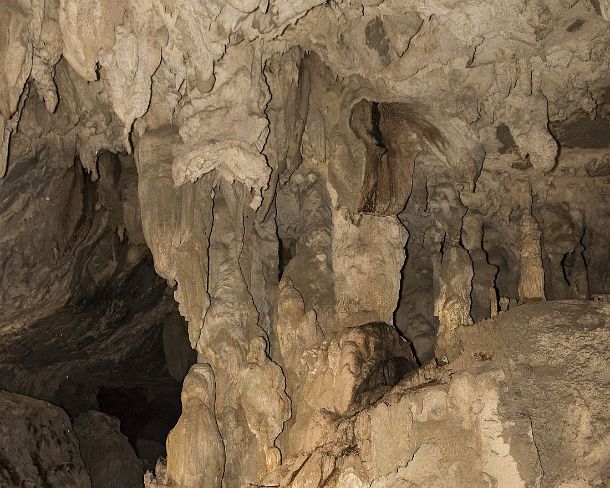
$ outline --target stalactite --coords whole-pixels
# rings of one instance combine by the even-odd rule
[[[610,190],[609,1],[546,1],[436,2],[289,0],[5,0],[0,3],[0,487],[93,488],[140,486],[143,468],[145,488],[322,487],[599,487],[608,485],[608,413],[604,381],[607,377],[610,279]]]

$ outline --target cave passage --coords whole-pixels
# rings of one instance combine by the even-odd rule
[[[56,168],[42,157],[18,162],[11,167],[0,186],[0,200],[11,202],[16,192],[29,188],[32,192],[22,203],[30,216],[31,230],[8,226],[6,236],[21,242],[22,255],[9,251],[2,254],[2,268],[30,289],[39,285],[44,293],[30,296],[28,301],[7,300],[3,312],[6,320],[21,320],[22,328],[19,336],[6,336],[0,357],[0,388],[49,401],[63,408],[74,424],[86,464],[103,462],[103,458],[87,457],[88,447],[108,441],[108,454],[132,460],[120,469],[141,484],[144,469],[153,469],[158,457],[165,457],[165,439],[181,414],[180,394],[182,381],[196,356],[189,343],[184,319],[180,315],[171,289],[155,271],[151,254],[143,239],[133,188],[135,165],[132,159],[104,152],[99,161],[100,178],[93,182],[79,164],[66,169]],[[122,441],[120,435],[125,435],[132,447]]]
[[[180,383],[168,380],[166,385],[158,383],[147,386],[141,386],[101,387],[97,396],[100,411],[118,418],[121,423],[121,432],[126,435],[139,458],[143,461],[145,469],[153,470],[158,458],[167,456],[165,444],[168,433],[175,425],[181,413],[180,396]]]
[[[607,389],[610,367],[610,0],[378,1],[280,0],[0,0],[0,488],[327,488],[428,486],[449,488],[610,487],[610,414]]]

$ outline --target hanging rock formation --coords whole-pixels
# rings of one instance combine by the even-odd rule
[[[66,409],[84,435],[79,452],[71,436],[52,454],[37,440],[68,425],[67,418],[46,430],[11,428],[33,460],[18,461],[12,451],[0,459],[0,480],[67,486],[137,485],[142,467],[125,445],[127,440],[147,470],[141,483],[178,488],[464,486],[590,488],[604,486],[609,458],[605,404],[608,314],[604,304],[610,295],[610,6],[606,0],[494,0],[488,1],[380,0],[4,0],[0,9],[0,385],[18,408],[34,409],[35,399],[10,397],[19,394],[51,401]],[[131,453],[104,472],[112,447],[98,456],[91,447],[96,437]],[[48,473],[63,463],[74,463],[57,480]],[[45,415],[35,414],[31,425],[48,425]],[[106,414],[118,417],[125,440]]]

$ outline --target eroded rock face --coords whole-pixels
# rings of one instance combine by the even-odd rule
[[[380,487],[424,486],[429,487],[516,487],[536,486],[541,482],[550,486],[602,486],[608,482],[608,414],[603,398],[609,376],[607,342],[610,331],[610,310],[607,305],[581,301],[567,301],[527,305],[502,314],[496,319],[469,328],[460,346],[461,355],[447,369],[428,368],[409,376],[380,400],[352,417],[336,419],[326,431],[326,437],[316,448],[287,460],[281,469],[266,481],[277,486]]]
[[[120,431],[120,420],[100,412],[90,411],[79,416],[74,423],[74,430],[78,439],[81,456],[90,476],[92,488],[139,488],[143,486],[143,469],[142,462],[136,455],[128,440]]]
[[[394,328],[386,324],[374,323],[348,329],[342,334],[323,346],[319,354],[318,360],[305,386],[309,403],[316,408],[341,415],[348,414],[369,404],[379,397],[385,388],[392,387],[410,371],[416,368],[409,344],[401,339]]]
[[[165,317],[177,309],[164,282],[155,274],[149,252],[144,244],[135,189],[136,168],[134,162],[106,154],[100,157],[99,178],[96,183],[89,182],[81,167],[47,154],[37,159],[15,161],[0,186],[2,234],[0,241],[2,268],[2,325],[0,329],[3,345],[0,354],[0,385],[4,388],[59,403],[74,415],[97,407],[95,396],[100,386],[120,385],[124,381],[136,382],[150,373],[158,377],[168,377],[163,370],[163,358],[155,358],[161,342],[161,330]]]
[[[284,375],[280,367],[268,358],[266,351],[266,342],[260,337],[252,340],[247,357],[248,367],[242,374],[239,387],[241,399],[249,429],[256,435],[258,443],[264,451],[267,471],[273,471],[281,465],[281,453],[275,445],[276,440],[283,429],[284,422],[290,418],[290,400],[285,392],[286,385]]]
[[[603,298],[610,294],[610,216],[608,4],[600,1],[387,1],[113,0],[9,0],[0,9],[0,208],[1,386],[58,402],[77,413],[93,408],[99,387],[185,379],[182,416],[167,440],[167,468],[147,477],[148,486],[259,486],[266,480],[281,486],[446,486],[437,473],[450,472],[456,486],[501,486],[595,483],[594,473],[555,475],[536,468],[538,442],[508,409],[503,386],[530,384],[513,374],[506,361],[464,364],[471,333],[486,337],[481,322],[532,301]],[[411,391],[418,381],[398,382],[425,364],[439,383]],[[456,364],[453,379],[435,369],[436,361]],[[517,441],[506,440],[506,422],[514,422]],[[464,455],[455,451],[457,438],[467,439]],[[520,332],[526,338],[520,318],[506,328]],[[582,308],[582,321],[596,321],[597,315]],[[541,350],[517,359],[527,365]],[[188,324],[184,332],[173,301]],[[399,417],[396,432],[384,432]],[[589,467],[587,453],[575,457]]]
[[[43,401],[5,391],[0,391],[0,482],[4,488],[13,488],[47,486],[53,488],[65,487],[76,488],[91,488],[91,482],[79,450],[79,443],[67,414],[62,409]]]

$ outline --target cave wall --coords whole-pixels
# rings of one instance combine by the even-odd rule
[[[335,470],[334,460],[354,457],[367,441],[352,442],[345,431],[400,383],[414,388],[413,372],[426,363],[434,373],[463,356],[462,337],[471,326],[532,301],[604,298],[609,294],[608,135],[608,9],[605,2],[546,0],[515,2],[364,1],[360,2],[216,0],[212,2],[95,0],[11,0],[2,5],[2,77],[0,81],[0,182],[3,274],[2,387],[57,402],[74,412],[88,409],[99,386],[112,387],[125,368],[183,381],[181,418],[167,438],[167,464],[146,477],[148,486],[260,486],[268,480],[281,486],[367,486],[396,469],[373,457],[374,475]],[[534,457],[531,442],[523,458],[506,457],[511,476],[487,472],[490,485],[517,486],[535,479],[527,466]],[[482,374],[484,403],[496,429],[502,422],[497,376]],[[172,330],[176,306],[187,323],[185,334]],[[486,439],[479,457],[494,447],[477,424],[468,433]],[[164,340],[168,368],[151,353]],[[472,403],[476,393],[450,396],[452,404]],[[435,460],[439,451],[426,448],[419,455]],[[581,479],[597,483],[597,466]],[[191,368],[189,344],[198,357]],[[480,421],[464,413],[462,423]],[[320,469],[298,459],[315,459]],[[327,437],[338,429],[345,436]]]
[[[177,312],[164,282],[155,275],[151,257],[143,239],[136,196],[130,185],[136,181],[135,163],[107,153],[101,156],[99,163],[100,178],[93,184],[79,166],[55,159],[44,152],[34,158],[15,161],[2,182],[3,219],[2,252],[3,283],[2,334],[3,350],[0,362],[2,388],[53,401],[75,413],[95,406],[95,396],[100,385],[119,384],[131,375],[131,366],[142,373],[164,376],[157,351],[162,341],[159,325]]]

